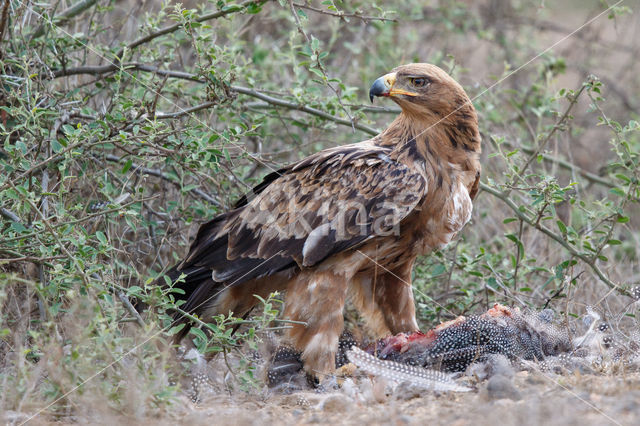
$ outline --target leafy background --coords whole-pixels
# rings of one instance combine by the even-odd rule
[[[481,311],[495,303],[553,309],[565,321],[582,317],[591,305],[622,333],[637,326],[634,285],[639,281],[639,216],[640,89],[637,2],[568,1],[559,5],[541,1],[350,1],[139,1],[85,0],[42,2],[5,0],[1,2],[0,212],[0,409],[33,412],[45,407],[49,416],[65,418],[88,408],[87,401],[101,401],[114,410],[137,414],[163,409],[179,396],[183,363],[170,348],[172,293],[151,283],[182,256],[199,224],[228,208],[236,198],[272,170],[324,148],[364,140],[385,127],[399,111],[392,102],[367,103],[369,83],[399,64],[417,61],[436,63],[463,84],[478,110],[483,141],[483,178],[472,221],[447,249],[421,259],[413,277],[421,328],[458,315]],[[262,308],[235,336],[229,332],[238,319],[219,317],[210,325],[199,320],[191,335],[201,353],[236,354],[232,385],[246,390],[260,386],[257,370],[241,346],[257,349],[264,336],[287,326],[278,318],[279,296],[262,302]],[[152,307],[141,316],[132,308],[135,301]],[[357,315],[348,312],[352,326],[359,326]],[[576,27],[594,20],[572,36]]]

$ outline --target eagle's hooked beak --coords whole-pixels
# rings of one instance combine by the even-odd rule
[[[418,96],[418,93],[406,91],[401,89],[393,89],[396,81],[396,73],[389,73],[375,80],[369,91],[369,96],[372,103],[375,96],[383,96],[387,97],[397,95]]]

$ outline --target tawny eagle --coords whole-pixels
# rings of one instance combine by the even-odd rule
[[[381,134],[363,142],[326,149],[270,174],[250,193],[241,198],[231,210],[202,225],[184,260],[166,274],[173,280],[184,273],[184,281],[175,285],[185,291],[182,309],[206,319],[217,314],[246,315],[259,301],[254,295],[267,296],[272,292],[286,290],[284,317],[296,321],[288,332],[290,343],[300,350],[306,371],[320,377],[335,370],[334,359],[343,325],[343,308],[348,297],[365,319],[371,330],[379,336],[417,330],[411,282],[415,258],[446,245],[471,217],[472,201],[478,190],[481,142],[475,109],[462,87],[444,71],[431,64],[418,63],[400,66],[374,82],[369,93],[370,97],[387,96],[401,107],[401,113]]]

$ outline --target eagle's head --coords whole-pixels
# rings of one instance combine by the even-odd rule
[[[372,102],[374,98],[380,96],[389,97],[401,107],[403,112],[416,118],[440,120],[453,112],[469,108],[473,109],[471,102],[465,91],[456,81],[440,68],[434,65],[425,63],[415,63],[396,67],[392,72],[377,79],[370,88],[369,95]]]

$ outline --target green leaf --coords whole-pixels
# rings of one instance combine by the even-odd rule
[[[260,5],[256,3],[250,3],[246,8],[247,13],[252,14],[258,14],[262,9],[261,5]]]
[[[439,264],[435,266],[431,274],[433,278],[443,274],[445,271],[446,273],[446,268],[443,264]]]
[[[51,142],[51,147],[53,152],[56,153],[60,152],[63,148],[63,147],[57,139],[53,139]]]
[[[324,75],[321,70],[320,70],[316,68],[310,68],[309,71],[310,71],[317,75],[318,77],[323,78],[324,78]]]
[[[124,165],[121,171],[121,174],[124,174],[132,167],[133,161],[131,158],[129,158]]]
[[[221,11],[226,12],[231,12],[229,13],[236,12],[242,10],[242,8],[240,5],[234,4],[228,4],[221,8]]]
[[[611,193],[621,197],[625,197],[626,195],[626,193],[621,189],[617,187],[614,187],[609,190]]]
[[[566,234],[567,232],[567,228],[565,224],[560,220],[557,220],[556,223],[558,227],[563,234]]]
[[[205,342],[208,340],[206,334],[199,328],[193,327],[189,330],[189,334],[191,334],[195,336]]]
[[[622,180],[627,184],[631,182],[631,179],[625,175],[621,174],[616,174],[615,177],[621,180]]]
[[[182,330],[186,325],[187,324],[184,323],[177,325],[169,329],[167,332],[168,335],[172,336],[176,334]]]
[[[524,246],[520,240],[516,235],[512,234],[505,234],[505,237],[510,240],[512,241],[518,246],[520,253],[521,257],[524,253]]]
[[[16,222],[11,222],[11,226],[10,227],[15,231],[19,233],[22,233],[28,230],[27,229],[23,224]]]
[[[107,239],[105,235],[102,231],[96,231],[96,234],[95,234],[97,238],[101,243],[106,245],[107,243]]]

